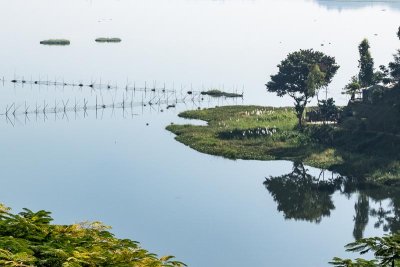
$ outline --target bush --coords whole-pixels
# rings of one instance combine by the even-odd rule
[[[318,108],[322,118],[325,120],[323,121],[337,121],[338,119],[339,114],[339,110],[337,106],[336,107],[335,102],[332,97],[328,99],[319,101],[318,106]]]

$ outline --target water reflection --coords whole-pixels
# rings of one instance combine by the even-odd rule
[[[368,223],[369,219],[369,200],[368,196],[364,193],[360,192],[358,199],[354,207],[355,210],[354,223],[353,235],[355,239],[361,239],[363,236],[364,231]]]
[[[278,211],[283,211],[284,215],[286,219],[303,220],[318,223],[321,221],[324,216],[330,216],[331,210],[335,209],[331,196],[340,184],[338,184],[336,179],[332,180],[321,181],[317,178],[309,174],[303,164],[299,163],[294,163],[292,172],[281,176],[267,178],[264,184],[275,200],[278,204]]]
[[[377,5],[386,7],[390,9],[400,9],[400,2],[398,1],[381,1],[371,0],[367,1],[359,0],[354,1],[328,0],[315,0],[318,4],[319,5],[324,7],[328,9],[347,10],[348,9],[357,9],[374,6],[378,6]]]
[[[354,205],[354,220],[353,236],[356,240],[362,238],[365,230],[370,220],[374,220],[374,228],[380,228],[384,231],[394,232],[400,230],[400,213],[399,190],[377,187],[368,186],[363,183],[359,183],[352,179],[343,177],[330,171],[327,178],[325,170],[321,170],[318,177],[311,174],[307,168],[301,163],[295,162],[291,172],[287,174],[279,176],[266,178],[263,184],[272,196],[277,205],[277,210],[283,212],[285,219],[301,220],[316,223],[320,223],[324,217],[329,217],[335,206],[332,200],[332,195],[337,192],[346,196],[350,199],[354,194],[356,197],[356,201]],[[388,201],[389,204],[384,204]]]

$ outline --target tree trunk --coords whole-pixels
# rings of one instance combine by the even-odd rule
[[[303,114],[302,113],[298,113],[297,115],[298,119],[298,124],[299,128],[302,128],[302,118]]]
[[[298,119],[298,124],[299,128],[302,128],[303,125],[302,121],[303,117],[303,115],[307,101],[307,98],[304,99],[300,98],[295,98],[295,109],[296,115]]]
[[[297,104],[296,111],[296,115],[298,119],[298,124],[299,128],[302,128],[303,124],[303,115],[305,107],[303,105],[299,104],[298,106]]]

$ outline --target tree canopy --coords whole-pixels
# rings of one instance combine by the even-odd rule
[[[400,50],[398,50],[397,54],[394,55],[394,61],[390,62],[389,65],[391,77],[393,78],[393,81],[397,83],[400,82]]]
[[[328,56],[321,52],[309,49],[307,50],[300,50],[289,54],[278,66],[279,71],[276,75],[271,75],[270,80],[266,85],[268,91],[276,93],[279,96],[289,95],[295,102],[295,108],[300,127],[302,124],[302,119],[304,110],[308,102],[317,94],[318,90],[327,85],[331,82],[339,67],[336,63],[335,58]]]
[[[394,56],[394,61],[389,63],[390,74],[393,79],[394,82],[399,83],[400,81],[400,48]],[[400,26],[397,33],[398,38],[400,39]]]
[[[359,50],[360,57],[359,62],[359,73],[358,75],[359,81],[362,87],[366,87],[370,86],[374,84],[374,61],[369,50],[370,48],[369,41],[365,38],[360,44],[358,48]]]

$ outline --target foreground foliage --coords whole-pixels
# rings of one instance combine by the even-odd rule
[[[56,225],[50,224],[52,220],[48,211],[42,211],[34,212],[28,209],[18,214],[12,214],[8,208],[0,203],[0,266],[31,267],[29,266],[52,267],[76,267],[109,266],[128,267],[130,266],[141,267],[149,266],[154,267],[162,267],[185,266],[182,262],[174,261],[172,256],[168,256],[160,258],[140,247],[137,242],[126,239],[118,239],[111,234],[108,227],[99,222],[84,223],[69,225]]]
[[[383,237],[379,237],[365,238],[349,244],[346,247],[348,252],[358,252],[362,255],[368,253],[373,253],[376,259],[368,260],[359,258],[355,260],[348,259],[334,258],[331,264],[338,267],[390,267],[399,266],[400,262],[400,233],[395,233],[397,234],[387,235]]]

